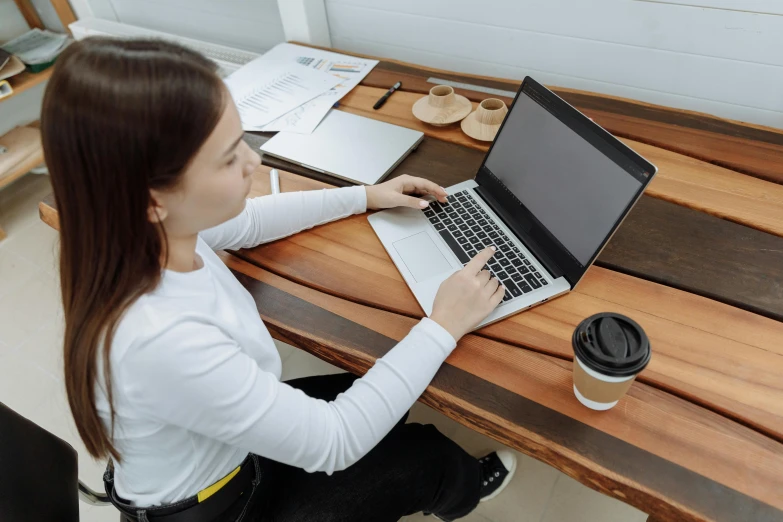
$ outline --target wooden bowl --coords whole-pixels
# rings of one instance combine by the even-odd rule
[[[429,94],[415,102],[412,109],[413,115],[418,119],[426,123],[436,126],[442,126],[451,124],[461,120],[467,116],[472,109],[472,105],[470,101],[463,96],[455,94],[452,87],[444,85],[439,85],[431,88]]]

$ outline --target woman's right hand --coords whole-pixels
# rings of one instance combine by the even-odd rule
[[[494,247],[488,247],[480,252],[464,266],[462,270],[454,273],[441,284],[434,301],[433,309],[430,319],[438,323],[452,335],[457,341],[481,322],[497,307],[504,297],[505,289],[496,278],[492,277],[489,271],[482,269],[495,253]]]

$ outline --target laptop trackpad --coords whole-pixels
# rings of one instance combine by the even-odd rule
[[[452,266],[440,251],[437,246],[428,235],[426,230],[417,234],[395,242],[393,244],[406,266],[417,282],[421,282],[434,276],[444,272],[453,270]]]

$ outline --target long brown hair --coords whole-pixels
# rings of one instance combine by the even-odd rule
[[[227,94],[216,72],[216,66],[204,57],[181,46],[157,40],[123,40],[104,38],[89,38],[73,44],[62,53],[45,92],[41,121],[44,155],[51,176],[60,223],[61,254],[60,261],[61,288],[65,319],[64,352],[65,382],[70,408],[80,435],[89,453],[96,458],[111,456],[119,462],[120,456],[112,442],[114,416],[109,353],[116,327],[126,309],[141,296],[159,283],[167,243],[161,227],[149,221],[150,189],[166,190],[176,187],[191,160],[214,129],[223,112]],[[98,355],[101,348],[105,387],[111,410],[111,429],[105,429],[96,409],[95,393],[98,376]]]

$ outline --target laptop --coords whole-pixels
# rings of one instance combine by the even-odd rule
[[[423,138],[422,132],[336,110],[331,110],[311,135],[286,132],[279,132],[261,147],[262,152],[347,181],[368,185],[380,182],[412,151],[416,148]]]
[[[423,210],[399,207],[378,212],[368,217],[370,224],[426,314],[431,315],[435,296],[441,283],[487,246],[496,245],[497,251],[486,267],[507,288],[502,303],[476,328],[482,327],[562,295],[574,289],[657,172],[656,167],[545,87],[528,76],[522,84],[492,145],[473,179],[446,188],[447,204],[441,204],[429,196],[430,206]]]

